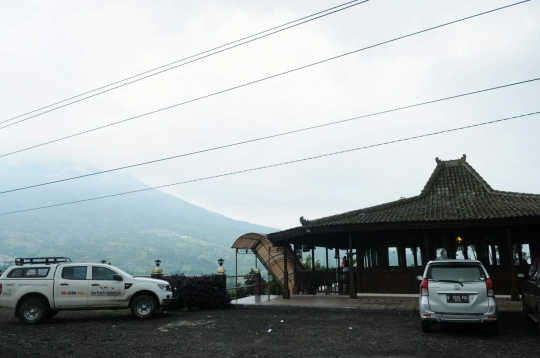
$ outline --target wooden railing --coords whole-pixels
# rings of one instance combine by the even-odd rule
[[[226,291],[230,291],[249,288],[253,287],[254,288],[253,292],[255,296],[259,296],[261,295],[260,278],[260,273],[256,274],[251,274],[232,276],[226,276],[226,280],[229,279],[235,279],[235,283],[236,287],[226,287],[225,289]],[[245,278],[247,277],[250,276],[254,277],[254,284],[250,285],[238,285],[238,278]]]
[[[331,294],[336,295],[340,294],[349,295],[349,275],[355,272],[344,272],[340,269],[332,269],[326,270],[306,271],[300,271],[295,273],[298,275],[296,285],[297,283],[299,294]]]

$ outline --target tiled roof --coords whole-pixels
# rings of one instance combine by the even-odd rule
[[[442,161],[437,158],[437,166],[420,195],[380,205],[313,220],[300,219],[303,227],[312,227],[357,224],[446,221],[463,220],[494,219],[540,216],[540,194],[526,194],[493,190],[485,180],[467,163],[465,155],[459,160]]]

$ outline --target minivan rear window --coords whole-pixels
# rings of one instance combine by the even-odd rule
[[[482,267],[478,265],[459,265],[453,264],[451,265],[433,265],[429,267],[426,276],[427,279],[442,281],[448,280],[452,281],[467,282],[471,282],[485,280],[486,276]]]

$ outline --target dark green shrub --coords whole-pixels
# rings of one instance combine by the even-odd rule
[[[167,310],[209,310],[224,309],[230,306],[231,298],[228,292],[224,292],[221,287],[222,283],[221,279],[216,275],[186,276],[183,274],[175,274],[175,275],[163,277],[171,286],[174,292],[176,291],[178,302],[167,307]]]

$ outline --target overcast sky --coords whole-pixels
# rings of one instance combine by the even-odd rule
[[[357,53],[326,63],[61,142],[0,158],[3,167],[42,163],[104,170],[316,125],[477,90],[540,77],[540,5],[534,1]],[[3,1],[0,13],[0,121],[237,39],[345,2],[339,1],[27,1]],[[283,229],[298,226],[300,216],[312,219],[418,195],[435,167],[435,156],[447,161],[467,154],[467,160],[494,189],[540,194],[540,114],[501,123],[274,168],[171,187],[166,192],[231,218]],[[424,29],[512,3],[512,1],[373,0],[369,2],[99,96],[0,130],[0,155],[16,150],[165,107]],[[123,171],[152,187],[309,157],[447,129],[540,111],[540,81],[364,119]]]

